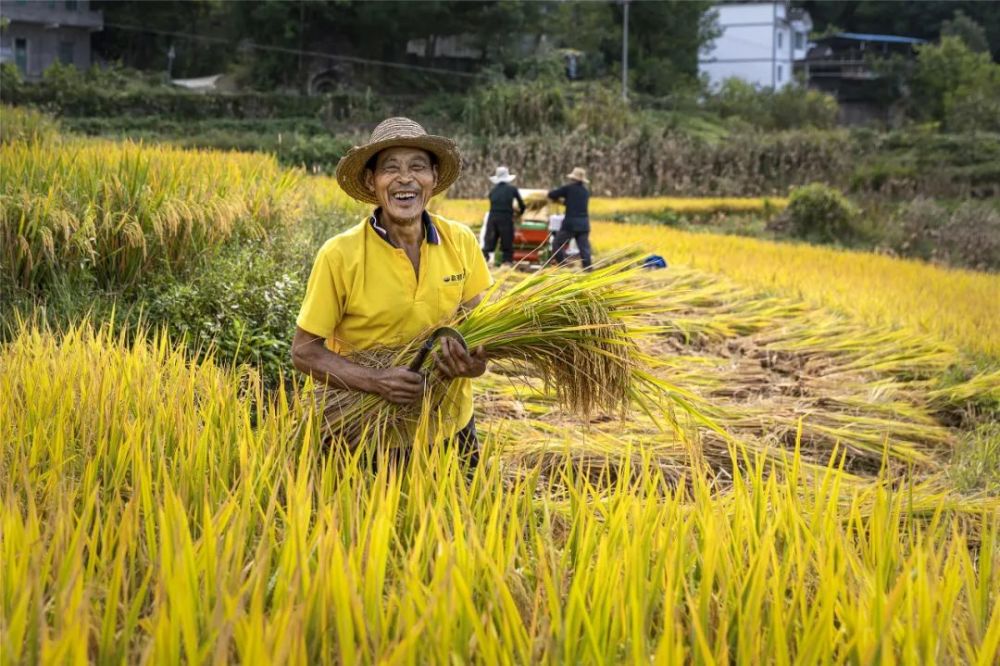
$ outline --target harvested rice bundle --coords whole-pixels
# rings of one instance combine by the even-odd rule
[[[520,365],[553,389],[562,407],[587,415],[596,409],[623,414],[633,399],[644,405],[643,390],[649,388],[648,377],[634,337],[643,332],[642,320],[650,311],[650,293],[635,280],[641,271],[633,261],[615,261],[588,273],[543,271],[518,280],[510,276],[494,286],[481,305],[468,313],[458,313],[447,325],[458,331],[471,349],[483,345],[493,363]],[[427,378],[427,395],[421,405],[395,406],[374,395],[325,387],[319,390],[324,432],[354,444],[367,435],[370,441],[386,440],[397,446],[410,441],[422,417],[428,417],[428,427],[433,428],[433,411],[444,399],[449,383],[438,378],[428,362],[420,366]],[[418,339],[401,349],[370,350],[351,359],[370,367],[405,366],[411,363],[425,339]]]
[[[531,212],[541,210],[552,203],[548,198],[545,193],[533,193],[524,197],[525,206],[525,210]]]

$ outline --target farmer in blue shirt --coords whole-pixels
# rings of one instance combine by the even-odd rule
[[[569,183],[548,192],[548,199],[564,202],[565,208],[565,216],[560,228],[556,233],[554,242],[556,263],[561,264],[565,262],[565,249],[570,240],[575,240],[580,253],[581,262],[584,268],[589,270],[591,265],[591,249],[589,241],[590,226],[589,222],[588,205],[590,194],[587,185],[586,171],[580,167],[576,167],[567,176]]]
[[[525,212],[525,204],[517,188],[512,183],[516,176],[510,173],[506,166],[500,166],[489,179],[494,185],[489,194],[490,208],[487,220],[483,251],[484,256],[488,259],[490,253],[494,251],[499,237],[503,263],[512,265],[514,261],[513,243],[514,235],[514,205],[516,201],[519,216]]]

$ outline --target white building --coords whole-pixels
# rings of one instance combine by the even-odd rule
[[[805,58],[808,47],[808,37],[813,22],[804,10],[789,8],[785,2],[720,4],[714,7],[721,33],[699,59],[699,73],[708,77],[711,87],[718,87],[724,79],[735,77],[761,87],[776,89],[786,86],[793,80],[793,62]]]

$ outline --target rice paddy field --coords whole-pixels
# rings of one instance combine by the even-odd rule
[[[304,384],[289,392],[268,390],[255,367],[225,365],[158,330],[127,331],[91,317],[61,329],[2,313],[11,331],[0,353],[0,663],[319,663],[996,664],[1000,649],[1000,275],[950,270],[886,257],[642,225],[594,224],[594,249],[608,261],[596,272],[501,273],[485,304],[454,325],[495,352],[490,372],[474,382],[482,459],[472,472],[428,425],[428,402],[417,411],[407,467],[387,463],[388,429],[366,429],[356,450],[317,443],[323,423]],[[60,142],[43,153],[29,140],[0,145],[0,269],[7,280],[42,287],[80,261],[113,284],[195,260],[205,244],[252,242],[293,224],[303,205],[337,209],[349,220],[364,212],[323,180],[283,171],[265,158],[105,143]],[[680,207],[725,211],[746,201],[631,202],[617,209]],[[629,269],[625,252],[664,255],[667,270]],[[475,223],[482,217],[470,206],[442,202],[449,217]],[[350,413],[397,418],[373,403]],[[600,215],[616,215],[615,200],[603,200]]]

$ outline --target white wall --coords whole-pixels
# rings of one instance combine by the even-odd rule
[[[736,77],[762,87],[783,87],[792,81],[792,71],[794,38],[792,31],[785,20],[785,4],[780,2],[733,5],[719,5],[715,7],[721,32],[710,49],[702,54],[699,61],[699,73],[708,76],[711,85],[716,88],[725,78]]]

